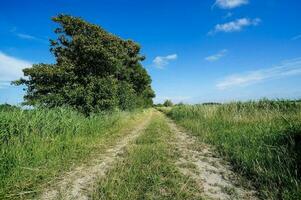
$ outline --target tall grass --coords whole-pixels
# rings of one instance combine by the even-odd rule
[[[117,112],[109,114],[105,113],[86,117],[81,114],[71,110],[62,108],[50,109],[23,110],[15,108],[7,109],[0,110],[0,199],[9,198],[13,199],[22,198],[26,195],[30,194],[34,195],[37,193],[56,176],[62,172],[67,170],[78,162],[88,159],[90,153],[96,150],[102,150],[107,143],[111,142],[121,134],[120,130],[126,126],[129,127],[142,117],[143,119],[143,112],[135,113]]]
[[[174,108],[167,114],[172,118],[187,129],[201,140],[205,142],[213,144],[221,154],[227,158],[233,164],[234,168],[246,176],[253,181],[260,191],[262,198],[279,199],[301,199],[301,104],[297,102],[285,101],[273,101],[264,100],[257,102],[233,103],[222,105],[214,105],[178,106]]]

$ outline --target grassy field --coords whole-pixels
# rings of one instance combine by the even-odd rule
[[[95,155],[103,154],[109,148],[116,146],[116,141],[131,133],[133,129],[152,117],[150,123],[137,139],[126,147],[127,151],[119,157],[121,158],[96,185],[93,194],[88,194],[94,199],[202,199],[203,192],[200,184],[190,177],[183,175],[176,163],[181,153],[187,156],[184,152],[179,152],[179,143],[175,138],[176,132],[172,131],[166,118],[158,112],[152,109],[123,112],[101,113],[87,117],[75,111],[66,108],[23,110],[13,107],[0,107],[0,199],[21,199],[35,197],[45,189],[56,184],[60,176],[82,164],[89,164]],[[198,138],[196,145],[200,145],[204,142],[212,145],[220,155],[230,161],[235,171],[240,173],[249,179],[259,191],[261,199],[301,199],[301,102],[277,101],[269,101],[263,100],[258,102],[234,103],[219,105],[184,105],[165,108],[159,108],[176,122]]]
[[[251,180],[260,191],[262,199],[301,199],[301,182],[300,178],[301,168],[301,104],[296,102],[282,101],[269,101],[263,100],[258,102],[236,103],[232,103],[221,105],[215,105],[175,106],[171,110],[165,109],[166,113],[179,124],[188,130],[202,141],[209,143],[216,147],[217,151],[223,156],[231,162],[235,170],[241,173]]]
[[[135,126],[147,116],[147,111],[125,112],[106,113],[86,117],[74,111],[67,109],[51,109],[21,110],[16,108],[0,109],[0,199],[16,199],[30,196],[40,192],[47,185],[52,184],[55,177],[82,162],[88,161],[92,152],[100,152],[108,145],[112,143],[125,132],[125,130]]]
[[[177,157],[175,153],[174,146],[170,143],[174,137],[174,133],[172,133],[166,122],[166,119],[161,115],[157,113],[149,126],[141,136],[128,148],[128,152],[124,161],[119,163],[106,177],[105,179],[100,182],[98,187],[94,194],[93,199],[121,199],[119,200],[128,199],[201,199],[199,190],[194,182],[189,177],[185,177],[179,173],[174,164]]]

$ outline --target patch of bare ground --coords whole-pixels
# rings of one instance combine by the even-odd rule
[[[205,199],[218,199],[222,200],[229,199],[239,199],[250,200],[257,199],[255,190],[251,189],[251,186],[245,187],[241,185],[241,177],[233,172],[229,164],[221,158],[214,153],[213,148],[206,144],[198,142],[196,138],[186,133],[179,128],[171,121],[169,121],[169,125],[171,129],[175,134],[175,139],[173,142],[177,151],[179,157],[176,164],[179,169],[181,173],[192,178],[196,182],[203,192]]]
[[[125,148],[130,142],[134,141],[147,126],[151,119],[152,114],[150,114],[149,117],[140,124],[133,130],[128,134],[124,137],[119,140],[115,145],[109,148],[101,154],[97,156],[87,164],[78,167],[60,177],[58,182],[53,186],[51,188],[47,188],[38,199],[49,200],[64,199],[69,200],[73,199],[80,200],[85,200],[90,199],[89,195],[93,192],[94,185],[113,167],[116,162],[122,160],[123,156],[122,156],[125,152]]]

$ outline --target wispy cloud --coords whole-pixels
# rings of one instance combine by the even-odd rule
[[[284,61],[278,66],[270,68],[260,70],[245,72],[246,73],[232,75],[219,82],[216,86],[218,89],[222,90],[235,87],[238,86],[245,86],[257,83],[266,80],[291,76],[301,75],[301,57],[292,60]]]
[[[301,34],[299,35],[297,35],[290,39],[292,40],[296,40],[301,39]]]
[[[40,38],[32,35],[18,32],[16,27],[14,27],[9,31],[19,38],[25,40],[30,40],[44,43],[48,43],[49,42],[45,39]]]
[[[216,54],[206,57],[205,56],[205,60],[209,62],[213,62],[217,61],[226,55],[228,51],[227,49],[224,49],[220,51]]]
[[[10,82],[8,81],[0,81],[0,89],[5,88],[9,86],[10,86]]]
[[[233,16],[233,13],[232,12],[228,12],[227,14],[222,17],[225,19],[229,18]]]
[[[163,69],[161,68],[163,68],[171,62],[169,61],[173,61],[177,59],[178,57],[178,55],[176,54],[170,54],[172,55],[163,56],[159,56],[155,57],[154,61],[153,59],[153,65],[154,63],[155,67]]]
[[[17,36],[22,39],[32,40],[36,40],[39,39],[31,35],[19,33],[16,33],[16,37]]]
[[[217,24],[213,30],[208,33],[210,35],[212,35],[219,32],[223,32],[227,33],[234,32],[238,32],[240,31],[244,28],[250,26],[257,26],[261,21],[261,19],[259,18],[252,19],[246,18],[242,18],[232,21],[222,24]]]
[[[10,83],[10,82],[19,78],[23,76],[23,74],[22,69],[33,66],[32,65],[31,62],[20,59],[7,55],[4,53],[0,51],[0,72],[1,70],[0,77],[0,88],[6,87],[11,84]]]
[[[35,36],[27,34],[21,33],[15,33],[16,36],[21,39],[25,40],[29,40],[38,42],[48,44],[48,41],[45,39],[39,38]]]
[[[222,9],[231,9],[244,5],[248,4],[250,2],[247,0],[216,0],[215,5],[214,3],[213,7],[216,6],[217,6]]]

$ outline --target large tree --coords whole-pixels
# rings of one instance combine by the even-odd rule
[[[99,26],[87,22],[81,19],[67,15],[59,15],[52,20],[60,25],[55,31],[58,36],[56,40],[50,40],[51,46],[51,51],[54,55],[56,59],[56,64],[36,64],[31,67],[23,70],[25,77],[13,82],[17,85],[25,84],[27,87],[27,93],[24,98],[27,105],[40,105],[50,107],[66,105],[73,107],[83,112],[87,113],[116,108],[124,109],[128,109],[140,106],[147,106],[152,105],[152,99],[155,95],[151,87],[151,79],[146,70],[142,67],[141,62],[144,58],[140,53],[140,46],[136,43],[130,40],[124,40],[106,31]]]

